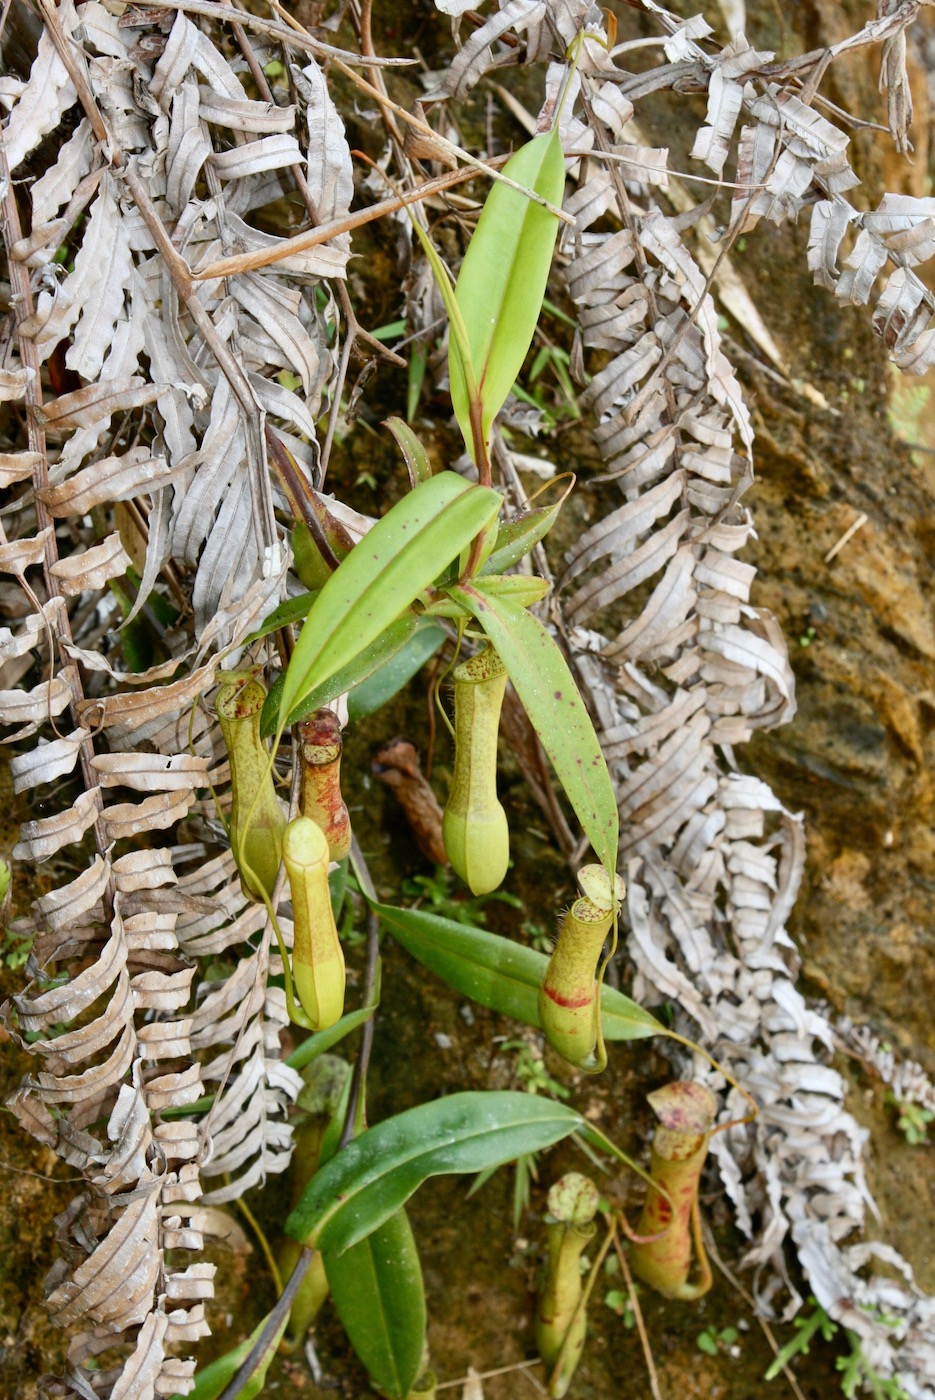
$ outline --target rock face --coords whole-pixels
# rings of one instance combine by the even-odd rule
[[[804,954],[806,973],[835,1007],[877,1024],[896,1045],[935,1071],[935,1032],[930,1015],[935,979],[931,957],[935,871],[933,733],[935,722],[935,623],[931,571],[934,480],[929,459],[896,436],[907,394],[904,380],[890,377],[866,315],[839,308],[828,295],[809,285],[792,236],[765,231],[752,255],[787,292],[760,300],[777,340],[791,341],[790,370],[823,390],[832,412],[781,397],[763,380],[753,384],[758,433],[757,482],[751,495],[758,526],[759,601],[773,609],[789,640],[797,681],[798,713],[793,725],[757,739],[749,751],[751,766],[774,785],[786,804],[807,814],[809,867],[793,925]],[[802,325],[782,327],[782,309],[807,302],[814,310],[812,344],[802,343]],[[833,558],[826,557],[856,524]]]

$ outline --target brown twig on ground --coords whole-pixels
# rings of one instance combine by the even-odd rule
[[[625,1252],[617,1234],[615,1224],[613,1239],[615,1250],[627,1287],[630,1305],[632,1309],[646,1364],[652,1400],[662,1400],[655,1365],[638,1298]]]
[[[703,1224],[704,1241],[707,1254],[711,1260],[744,1301],[759,1324],[774,1354],[778,1359],[780,1348],[767,1321],[759,1315],[754,1299],[725,1264],[719,1255],[709,1228]],[[782,1373],[789,1384],[797,1400],[807,1400],[804,1395],[793,1373],[787,1364],[782,1364]]]

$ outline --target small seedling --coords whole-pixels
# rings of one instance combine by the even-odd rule
[[[506,1050],[517,1050],[517,1055],[514,1076],[528,1093],[545,1093],[554,1098],[567,1099],[571,1095],[567,1088],[548,1074],[541,1051],[538,1047],[525,1040],[516,1039],[503,1042],[501,1049]]]
[[[419,903],[425,904],[435,913],[442,917],[471,926],[486,926],[487,916],[484,906],[491,901],[497,901],[517,909],[522,908],[522,901],[516,896],[506,891],[498,890],[483,896],[467,898],[452,889],[453,874],[446,866],[438,865],[432,875],[419,874],[404,878],[401,884],[402,893]]]
[[[550,954],[553,942],[553,936],[547,927],[532,920],[525,920],[521,925],[521,932],[531,947],[537,951]]]
[[[11,970],[15,970],[25,965],[29,957],[32,945],[32,938],[17,938],[8,930],[4,930],[4,934],[2,958],[5,966]]]
[[[927,1130],[929,1124],[935,1121],[935,1113],[910,1099],[899,1099],[890,1091],[886,1097],[886,1101],[897,1108],[897,1127],[911,1147],[927,1145],[929,1141]]]
[[[618,1289],[611,1289],[605,1294],[604,1301],[605,1305],[613,1310],[622,1320],[624,1327],[630,1330],[635,1326],[635,1314],[629,1296],[626,1291]]]
[[[526,1092],[534,1095],[542,1093],[554,1099],[566,1099],[570,1097],[569,1091],[547,1073],[540,1049],[524,1040],[517,1039],[504,1042],[501,1048],[505,1050],[517,1050],[517,1058],[513,1073]],[[518,1231],[523,1216],[530,1206],[532,1185],[538,1181],[538,1153],[519,1153],[514,1163],[513,1220],[514,1230]],[[492,1168],[478,1174],[471,1188],[471,1195],[487,1182],[498,1168]]]
[[[712,1326],[705,1329],[697,1336],[696,1343],[698,1350],[708,1355],[715,1356],[724,1351],[735,1358],[741,1353],[737,1344],[740,1335],[738,1329],[734,1327],[729,1327],[718,1330]]]
[[[808,1355],[812,1341],[818,1333],[826,1341],[830,1341],[838,1330],[838,1326],[823,1309],[818,1306],[814,1297],[810,1297],[809,1302],[815,1310],[807,1317],[794,1318],[795,1336],[781,1348],[765,1376],[766,1381],[774,1380],[795,1356]]]

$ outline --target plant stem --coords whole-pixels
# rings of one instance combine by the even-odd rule
[[[236,1205],[248,1222],[259,1244],[271,1274],[278,1295],[283,1294],[283,1283],[280,1271],[265,1234],[259,1222],[244,1198],[240,1197],[236,1200]],[[225,1180],[230,1181],[230,1174],[225,1172]]]
[[[242,1390],[268,1349],[273,1338],[291,1309],[292,1303],[316,1251],[304,1245],[291,1275],[277,1302],[268,1317],[262,1332],[232,1380],[221,1394],[218,1400],[237,1400]]]
[[[379,968],[379,920],[371,905],[377,902],[376,891],[356,836],[352,836],[350,859],[352,867],[368,903],[367,926],[367,950],[364,980],[361,998],[364,1006],[372,1001]],[[375,1016],[370,1016],[363,1025],[360,1050],[353,1069],[347,1109],[338,1150],[346,1146],[353,1136],[364,1084],[373,1046]]]

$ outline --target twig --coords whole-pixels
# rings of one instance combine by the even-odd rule
[[[824,557],[824,563],[830,563],[840,553],[853,537],[868,521],[868,517],[866,513],[861,512]]]
[[[396,149],[398,158],[404,158],[403,137],[395,121],[384,81],[381,72],[374,63],[367,70],[369,80],[374,88],[381,92],[384,101],[380,104],[386,130]],[[352,0],[351,11],[355,17],[361,55],[371,60],[376,57],[372,36],[372,16],[373,0],[360,0],[358,5]]]
[[[759,1314],[754,1300],[736,1277],[720,1258],[710,1230],[703,1225],[705,1247],[709,1257],[731,1285],[742,1298],[759,1324],[774,1354],[778,1358],[780,1354],[780,1348],[767,1321]],[[787,1364],[783,1364],[781,1369],[797,1400],[806,1400],[793,1373]]]
[[[481,1381],[517,1371],[527,1371],[544,1364],[539,1358],[510,1364],[475,1374],[473,1378]],[[436,1384],[436,1390],[439,1391],[465,1385],[472,1377],[465,1376],[457,1379]]]
[[[350,232],[394,212],[407,205],[416,203],[475,177],[476,171],[464,168],[443,173],[410,192],[383,200],[376,204],[282,240],[275,246],[220,259],[196,272],[187,269],[193,279],[202,281],[270,266],[283,259],[330,241],[341,233]]]
[[[304,1246],[287,1284],[273,1308],[259,1337],[235,1375],[221,1394],[218,1400],[236,1400],[258,1364],[270,1346],[274,1337],[291,1309],[292,1304],[312,1260],[315,1251],[308,1246]]]
[[[377,901],[376,892],[356,836],[352,836],[351,864],[363,892],[368,901],[366,966],[361,997],[363,1006],[369,1005],[373,1000],[379,964],[379,920],[371,905]],[[375,1014],[364,1022],[361,1033],[361,1046],[353,1070],[346,1115],[339,1143],[339,1150],[347,1145],[353,1136],[361,1097],[372,1051],[375,1026]]]
[[[615,1228],[614,1233],[614,1241],[615,1249],[627,1287],[629,1300],[642,1347],[647,1368],[651,1394],[654,1400],[662,1400],[650,1344],[628,1262]]]

